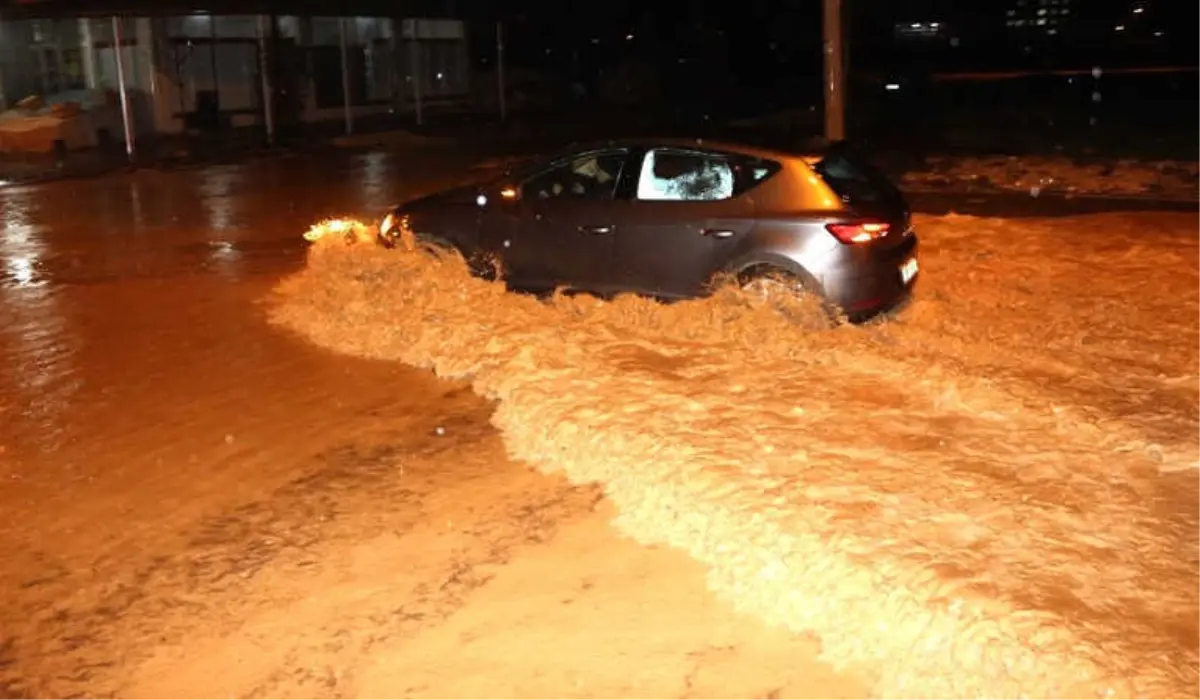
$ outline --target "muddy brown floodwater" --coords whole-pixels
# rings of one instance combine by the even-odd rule
[[[74,696],[458,696],[863,697],[867,686],[816,661],[816,643],[741,614],[706,591],[703,567],[680,552],[623,540],[608,524],[614,513],[597,487],[575,486],[511,460],[488,419],[495,408],[462,384],[394,363],[337,356],[267,324],[259,302],[282,277],[304,265],[301,233],[313,220],[336,213],[372,213],[405,193],[433,187],[458,163],[350,155],[338,163],[281,161],[0,190],[0,592],[0,697]]]

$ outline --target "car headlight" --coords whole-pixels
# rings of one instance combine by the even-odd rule
[[[390,213],[385,216],[380,225],[379,230],[381,236],[388,237],[392,232],[395,227],[396,222],[394,213]]]

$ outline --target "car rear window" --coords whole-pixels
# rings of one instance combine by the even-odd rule
[[[732,157],[730,161],[734,172],[734,197],[738,196],[757,187],[769,179],[781,170],[780,164],[775,161],[761,158],[741,157]]]
[[[893,204],[902,201],[902,195],[887,177],[866,161],[840,149],[835,149],[826,154],[822,159],[813,166],[818,175],[846,202],[852,205]]]

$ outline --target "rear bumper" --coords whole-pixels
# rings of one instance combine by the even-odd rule
[[[913,288],[920,276],[920,272],[906,282],[902,279],[901,267],[906,261],[917,258],[918,242],[916,234],[910,234],[903,243],[885,251],[875,249],[847,247],[842,251],[841,259],[819,277],[826,297],[839,306],[850,317],[866,317],[892,309],[903,302],[911,295]]]

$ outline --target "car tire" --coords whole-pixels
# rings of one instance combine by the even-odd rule
[[[444,238],[435,235],[417,233],[416,237],[419,242],[436,250],[461,256],[467,264],[468,270],[472,276],[489,281],[495,281],[497,277],[497,267],[485,254],[477,252],[473,254],[469,254],[456,245]]]
[[[845,321],[845,316],[838,307],[823,296],[811,281],[804,276],[780,267],[769,265],[757,265],[740,272],[737,277],[738,285],[742,291],[763,299],[770,303],[786,317],[793,321],[812,322],[816,320],[818,324],[827,326],[838,325]],[[771,300],[787,295],[806,295],[814,297],[819,303],[821,312],[820,318],[815,319],[806,314],[798,314],[795,306],[776,304]]]

